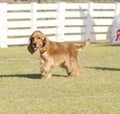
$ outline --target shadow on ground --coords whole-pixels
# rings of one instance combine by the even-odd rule
[[[107,70],[112,71],[120,71],[120,68],[116,68],[104,67],[85,67],[88,68],[93,69],[107,71],[105,70],[109,71]]]
[[[6,75],[2,74],[4,75],[0,75],[0,78],[6,78],[13,77],[26,78],[37,79],[41,79],[42,78],[41,74],[14,74]],[[67,75],[60,75],[54,74],[51,76],[58,77],[67,77]]]

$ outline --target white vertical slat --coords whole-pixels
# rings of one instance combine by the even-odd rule
[[[65,22],[64,24],[65,20],[65,2],[61,2],[56,5],[58,5],[57,18],[58,23],[57,30],[57,34],[56,32],[57,36],[57,41],[63,41],[64,35],[64,28]]]
[[[31,4],[31,32],[35,31],[37,28],[37,7],[36,6],[38,5],[34,2],[32,3]]]
[[[1,3],[0,6],[0,47],[3,48],[7,48],[8,47],[7,44],[7,4],[5,3]]]
[[[93,36],[91,35],[92,27],[92,19],[93,21],[92,17],[94,5],[93,3],[88,3],[88,12],[86,21],[86,25],[85,34],[85,38],[84,39],[88,38],[93,39]]]
[[[119,15],[120,13],[120,3],[115,3],[115,16]]]

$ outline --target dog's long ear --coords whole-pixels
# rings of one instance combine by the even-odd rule
[[[42,43],[41,49],[40,50],[41,52],[45,52],[48,48],[49,42],[48,38],[45,36],[43,36],[42,39],[43,42]]]
[[[31,36],[28,41],[28,46],[27,47],[28,51],[32,54],[34,53],[34,49],[32,45],[32,43]]]
[[[43,36],[42,38],[43,42],[42,43],[42,47],[43,47],[47,46],[48,42],[48,40],[46,36]]]

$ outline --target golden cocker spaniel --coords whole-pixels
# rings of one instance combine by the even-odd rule
[[[56,66],[59,66],[65,69],[66,69],[68,75],[77,76],[79,76],[80,72],[77,59],[77,51],[78,49],[82,49],[86,47],[88,45],[89,39],[85,41],[80,45],[75,45],[71,43],[65,42],[55,42],[51,41],[40,31],[36,31],[30,36],[29,40],[28,49],[28,51],[32,54],[38,50],[39,50],[40,54],[40,60],[41,66],[40,71],[41,69],[42,78],[50,78],[51,76],[51,69]]]

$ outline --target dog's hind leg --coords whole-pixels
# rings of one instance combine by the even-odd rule
[[[65,62],[59,66],[61,66],[61,67],[65,69],[69,77],[71,74],[72,70],[70,66],[70,63],[69,62]]]
[[[71,76],[79,76],[80,75],[80,71],[79,66],[77,60],[78,59],[75,59],[71,61]]]

